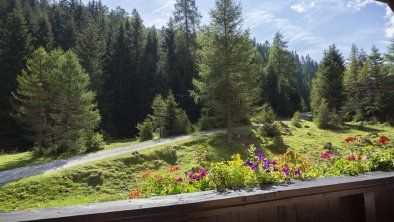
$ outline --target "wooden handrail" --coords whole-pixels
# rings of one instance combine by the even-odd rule
[[[340,221],[384,221],[389,218],[394,219],[394,172],[376,172],[355,176],[344,176],[324,178],[307,181],[292,181],[286,184],[267,186],[252,190],[230,191],[222,193],[215,191],[210,191],[144,199],[118,201],[28,211],[24,211],[0,214],[0,222],[27,221],[262,221],[260,217],[274,218],[266,221],[308,221],[313,221],[319,217],[336,218]],[[385,208],[378,208],[384,204]]]

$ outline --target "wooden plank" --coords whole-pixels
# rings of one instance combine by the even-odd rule
[[[364,193],[364,200],[365,214],[366,222],[376,222],[376,214],[375,203],[374,192],[366,192],[368,193]]]
[[[296,205],[294,204],[289,204],[291,205],[287,205],[279,206],[279,222],[296,222],[297,220],[297,214]]]
[[[315,221],[324,222],[330,222],[330,216],[328,199],[326,198],[323,199],[317,200],[316,199],[313,203],[314,217],[315,215]]]
[[[376,215],[377,221],[393,221],[394,215],[394,188],[393,190],[389,190],[379,191],[375,192],[375,197]]]
[[[259,220],[259,212],[257,208],[256,210],[252,210],[242,211],[239,212],[238,215],[239,222],[258,222]]]
[[[342,210],[340,198],[336,197],[338,198],[329,198],[328,200],[329,210],[329,214],[330,222],[343,222],[344,220],[344,216]]]
[[[233,215],[232,213],[229,213],[225,214],[219,215],[216,217],[216,221],[219,222],[233,222]]]
[[[297,221],[307,222],[312,221],[317,221],[315,220],[314,211],[314,206],[313,202],[301,202],[296,204],[296,211],[297,215],[296,217]]]
[[[259,209],[259,222],[277,222],[279,221],[278,214],[278,207],[276,206],[268,206]]]

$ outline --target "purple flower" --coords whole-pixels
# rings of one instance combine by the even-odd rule
[[[246,162],[245,160],[245,165],[250,166],[248,167],[252,167],[253,164],[248,160]]]
[[[296,175],[300,175],[301,172],[300,169],[298,169],[294,172],[295,174]]]
[[[261,152],[261,148],[259,146],[257,149],[256,147],[256,152],[259,152],[257,153]]]
[[[258,167],[258,163],[257,163],[255,164],[251,167],[252,170],[255,171]]]
[[[182,182],[183,180],[183,178],[182,177],[178,177],[176,180],[177,184],[178,182]]]
[[[371,153],[369,151],[366,156],[366,160],[369,160]]]
[[[275,161],[273,161],[272,164],[275,165],[278,163]]]
[[[274,171],[278,171],[278,168],[276,167],[274,167]]]
[[[271,161],[267,160],[263,162],[265,162],[265,163],[263,167],[265,170],[269,171],[270,166],[270,162]]]
[[[207,170],[205,169],[201,169],[199,170],[200,176],[200,178],[202,178],[206,176],[207,172]]]
[[[190,172],[189,177],[191,180],[195,180],[199,179],[199,176],[196,175],[192,173],[191,174]]]
[[[289,175],[289,171],[285,166],[282,170],[282,173],[283,171],[286,175],[287,177]]]
[[[247,149],[251,144],[251,142],[250,141],[246,141],[244,144],[244,145]]]
[[[265,158],[263,154],[258,154],[259,159],[260,161],[264,161]]]

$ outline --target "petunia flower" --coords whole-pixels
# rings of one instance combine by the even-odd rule
[[[302,170],[298,169],[293,173],[298,176],[299,174],[300,176],[301,171]]]
[[[258,163],[257,163],[255,164],[250,168],[254,171],[258,169]]]
[[[263,154],[258,154],[258,157],[260,161],[264,161],[265,158]]]
[[[261,152],[261,148],[259,146],[257,149],[256,147],[256,152],[260,153]]]
[[[253,163],[252,163],[248,160],[245,161],[245,165],[246,165],[250,167],[252,167]]]
[[[182,177],[178,177],[176,180],[177,184],[178,183],[183,181],[183,178]]]
[[[251,142],[250,141],[246,141],[244,144],[244,145],[247,149],[251,144]]]
[[[285,166],[282,170],[282,172],[283,172],[287,175],[285,176],[289,176],[289,171]]]

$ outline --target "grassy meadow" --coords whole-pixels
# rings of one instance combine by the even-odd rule
[[[182,176],[194,167],[209,167],[210,163],[229,159],[233,154],[238,153],[245,157],[246,151],[243,145],[247,140],[259,146],[260,140],[255,138],[250,130],[243,130],[235,139],[232,145],[226,144],[226,134],[220,134],[213,136],[206,136],[169,145],[165,145],[142,151],[138,154],[127,154],[66,169],[49,174],[34,176],[0,186],[0,211],[9,211],[72,205],[125,199],[131,190],[142,185],[142,176],[144,172],[150,171],[154,174],[159,173],[165,173],[172,165],[179,165],[182,169],[177,173]],[[382,124],[362,126],[356,123],[347,123],[344,129],[323,130],[318,128],[311,122],[302,121],[302,127],[298,128],[291,126],[289,121],[282,121],[289,127],[283,131],[283,141],[271,141],[262,146],[264,153],[268,156],[284,153],[289,147],[311,159],[317,158],[324,149],[324,145],[329,141],[341,152],[346,153],[349,149],[348,145],[343,141],[346,136],[367,136],[372,140],[379,135],[394,139],[394,128]],[[47,159],[40,159],[24,162],[28,153],[14,155],[5,159],[1,158],[1,164],[4,170],[4,163],[14,162],[15,167],[19,161],[23,162],[19,165],[39,163]],[[115,143],[112,148],[124,146],[135,142]]]

